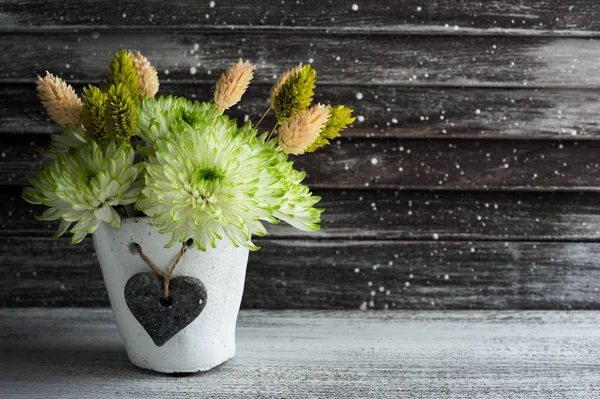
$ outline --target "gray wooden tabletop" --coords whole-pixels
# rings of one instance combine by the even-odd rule
[[[31,309],[0,309],[0,398],[155,398],[392,398],[600,398],[600,313],[596,311],[500,311],[426,312],[404,311],[387,312],[335,311],[242,311],[238,327],[238,352],[235,358],[210,372],[174,377],[139,369],[129,364],[109,309]]]

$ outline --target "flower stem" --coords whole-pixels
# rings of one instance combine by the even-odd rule
[[[262,116],[259,120],[254,127],[254,129],[257,129],[260,124],[266,116],[270,111],[272,109],[269,105],[269,107]]]
[[[268,142],[273,134],[278,125],[278,124],[277,122],[269,134],[266,140],[264,141],[267,142]]]
[[[133,204],[128,204],[130,205],[124,205],[123,207],[126,213],[126,216],[129,217],[135,217],[137,213],[134,208]]]

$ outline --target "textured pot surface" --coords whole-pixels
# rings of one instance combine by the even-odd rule
[[[203,371],[208,370],[232,358],[235,353],[235,327],[242,296],[249,250],[242,247],[235,249],[227,238],[222,239],[216,248],[201,252],[192,245],[178,264],[173,276],[190,276],[200,279],[205,285],[208,297],[204,308],[198,317],[162,346],[158,347],[132,314],[125,301],[125,286],[130,277],[141,272],[150,272],[149,268],[132,248],[132,243],[137,243],[158,268],[166,272],[176,258],[180,248],[179,243],[170,248],[164,248],[171,236],[158,233],[150,218],[131,218],[123,221],[122,228],[117,230],[103,223],[92,236],[118,329],[131,362],[140,367],[166,373]]]

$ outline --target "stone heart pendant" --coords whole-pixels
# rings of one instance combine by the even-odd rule
[[[206,304],[207,298],[207,290],[202,281],[193,277],[183,276],[172,278],[169,283],[169,294],[167,298],[163,297],[163,280],[152,273],[141,272],[134,275],[127,281],[125,288],[125,300],[131,312],[158,347],[162,346],[199,316]]]

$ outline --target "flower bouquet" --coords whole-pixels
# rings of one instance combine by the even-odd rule
[[[258,250],[251,237],[267,234],[263,222],[276,223],[283,220],[296,228],[307,231],[318,231],[322,209],[313,207],[319,201],[302,182],[306,174],[295,169],[287,156],[311,152],[326,145],[353,121],[352,110],[342,105],[311,105],[316,84],[316,73],[310,65],[299,65],[283,74],[271,88],[268,110],[254,127],[250,121],[240,124],[223,113],[239,102],[253,77],[255,66],[240,60],[222,75],[216,85],[213,102],[195,102],[173,96],[155,98],[159,85],[157,71],[140,52],[121,50],[113,56],[106,81],[85,87],[80,99],[71,86],[49,73],[37,80],[38,93],[49,116],[64,129],[52,136],[45,167],[23,192],[25,201],[49,207],[38,219],[46,221],[61,220],[54,238],[70,231],[73,245],[92,235],[118,328],[130,359],[137,366],[164,372],[187,372],[209,369],[231,358],[235,352],[235,325],[241,299],[249,250]],[[270,131],[259,131],[260,122],[273,110],[277,121]]]

